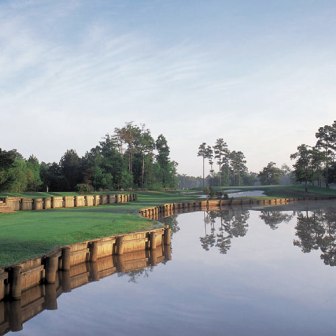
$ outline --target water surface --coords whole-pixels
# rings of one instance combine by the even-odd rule
[[[73,290],[58,297],[57,310],[45,310],[31,320],[25,323],[22,331],[7,335],[156,335],[329,335],[334,335],[336,330],[336,267],[336,209],[331,202],[315,207],[303,206],[298,210],[278,210],[274,208],[259,210],[249,210],[241,208],[233,208],[220,211],[185,213],[166,220],[172,225],[174,232],[172,239],[172,260],[129,273],[116,274]]]

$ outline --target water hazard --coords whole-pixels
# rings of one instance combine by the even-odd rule
[[[88,265],[86,271],[90,279],[97,280],[76,288],[71,288],[57,298],[53,296],[47,300],[36,295],[36,300],[49,303],[48,307],[23,324],[23,330],[10,335],[188,335],[335,335],[336,325],[336,204],[329,202],[318,204],[312,202],[293,207],[294,205],[261,209],[229,208],[214,211],[179,214],[164,220],[172,226],[173,231],[171,251],[157,251],[152,255],[141,255],[142,265],[133,258],[133,264],[126,264],[119,260],[119,272],[110,276],[94,278],[95,272]],[[0,324],[10,316],[12,325],[20,327],[23,312],[21,303],[15,308],[3,303],[0,307]],[[15,314],[20,314],[21,321],[15,320]]]

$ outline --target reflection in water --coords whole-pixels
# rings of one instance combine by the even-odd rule
[[[294,245],[300,247],[304,253],[319,249],[322,251],[321,257],[327,265],[336,266],[336,213],[334,208],[319,209],[311,211],[290,211],[292,212],[267,209],[260,210],[259,218],[268,226],[273,230],[278,229],[280,223],[288,223],[295,217],[297,218],[296,235],[299,239],[294,240]],[[250,210],[240,207],[231,207],[229,208],[203,211],[204,235],[200,237],[200,242],[203,249],[207,251],[216,247],[221,254],[227,254],[231,247],[232,238],[244,237],[247,233]],[[180,229],[177,218],[178,214],[160,219],[161,221],[170,226],[173,233],[177,233]]]
[[[317,209],[319,210],[300,212],[297,217],[296,235],[299,239],[294,240],[294,245],[300,247],[303,252],[305,253],[320,249],[322,253],[321,258],[326,265],[335,266],[336,264],[336,213],[334,208],[328,208],[324,209]]]
[[[294,210],[289,213],[289,211],[281,211],[267,208],[260,211],[259,218],[268,226],[273,230],[278,229],[280,223],[288,223],[295,217],[297,218],[296,235],[299,239],[294,241],[294,245],[300,247],[304,253],[319,249],[322,251],[321,257],[327,265],[336,266],[336,213],[334,208],[329,208],[303,212]],[[231,207],[229,208],[203,211],[204,235],[200,237],[200,242],[203,249],[207,251],[216,247],[221,254],[227,254],[231,247],[231,239],[246,236],[248,228],[248,221],[251,211],[241,207]],[[177,220],[178,214],[162,218],[159,220],[170,227],[173,233],[177,233],[181,229]]]
[[[173,234],[178,232],[180,229],[177,219],[178,215],[176,214],[171,214],[171,216],[167,217],[160,218],[160,222],[166,225],[170,225],[169,226],[171,229],[171,231]]]
[[[136,282],[138,278],[142,276],[149,277],[155,266],[161,263],[165,263],[171,259],[171,246],[163,245],[154,250],[149,250],[133,252],[120,255],[115,255],[99,259],[95,262],[82,263],[71,267],[70,271],[58,271],[55,284],[45,284],[34,287],[23,292],[20,300],[8,301],[0,301],[0,335],[3,335],[10,331],[19,331],[23,329],[23,323],[31,319],[44,310],[57,310],[57,299],[61,294],[70,292],[74,289],[93,281],[98,281],[101,279],[116,273],[120,276],[128,276],[130,282]]]
[[[294,214],[291,215],[281,211],[265,209],[266,210],[261,210],[261,213],[260,218],[264,221],[266,225],[269,225],[272,230],[273,230],[277,229],[279,224],[284,222],[287,223],[292,219]]]
[[[204,212],[204,225],[205,231],[203,237],[200,237],[200,241],[203,249],[208,251],[213,247],[217,247],[221,254],[226,254],[229,250],[231,246],[231,242],[232,238],[242,237],[246,235],[248,226],[247,221],[249,217],[249,211],[242,208],[228,208],[215,211],[208,211]],[[215,221],[218,217],[221,221]],[[210,226],[210,232],[208,231]]]

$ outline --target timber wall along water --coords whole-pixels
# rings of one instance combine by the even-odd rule
[[[6,299],[16,300],[21,298],[26,291],[42,283],[53,284],[57,282],[57,275],[59,271],[69,272],[70,275],[77,272],[78,268],[84,267],[83,265],[88,262],[94,263],[104,258],[118,256],[116,263],[116,267],[120,269],[127,267],[123,265],[123,255],[140,251],[145,252],[150,250],[153,256],[158,247],[164,250],[170,249],[171,239],[171,229],[167,226],[158,229],[113,236],[74,244],[60,248],[44,256],[13,265],[0,270],[0,301]]]
[[[57,299],[61,294],[69,292],[92,281],[98,281],[103,278],[111,275],[115,273],[125,273],[139,271],[149,266],[154,266],[172,259],[170,246],[162,244],[154,249],[150,249],[131,252],[120,255],[110,255],[103,257],[99,257],[95,262],[86,262],[73,265],[68,271],[57,270],[54,283],[45,283],[30,288],[22,292],[20,298],[13,300],[6,300],[0,301],[0,335],[3,335],[10,331],[17,331],[22,330],[24,322],[29,320],[44,310],[57,310]],[[106,240],[102,245],[109,245]]]
[[[255,199],[243,198],[239,199],[232,198],[228,199],[211,199],[195,201],[190,201],[174,203],[169,203],[163,204],[156,206],[145,208],[139,210],[139,214],[144,217],[157,220],[161,217],[165,217],[173,215],[174,212],[185,212],[192,211],[200,209],[219,208],[229,206],[253,205],[264,206],[268,205],[287,204],[287,203],[296,201],[299,199],[289,198],[261,199]]]
[[[0,201],[0,213],[4,212],[23,211],[42,210],[63,208],[86,207],[129,202],[137,200],[137,195],[132,193],[133,194],[111,194],[89,195],[65,196],[59,196],[40,198],[7,197],[1,200]]]
[[[218,208],[230,206],[265,206],[282,205],[290,203],[299,201],[320,200],[326,200],[335,199],[335,197],[315,197],[293,198],[273,198],[265,199],[243,198],[216,199],[212,199],[193,201],[189,201],[174,203],[170,203],[162,204],[158,206],[149,207],[145,208],[139,210],[139,214],[144,217],[151,219],[157,220],[161,217],[165,217],[170,216],[177,212],[184,212],[214,208]]]

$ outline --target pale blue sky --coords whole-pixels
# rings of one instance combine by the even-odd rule
[[[295,0],[235,1],[196,0],[70,1],[15,0],[0,2],[0,147],[6,149],[15,148],[25,156],[33,154],[43,161],[58,161],[66,149],[74,148],[81,155],[96,145],[101,138],[126,122],[145,123],[155,137],[162,133],[166,136],[171,149],[171,157],[179,163],[178,172],[201,176],[201,159],[196,157],[198,146],[204,141],[211,145],[221,136],[228,144],[230,149],[244,151],[250,171],[258,171],[270,161],[290,164],[289,156],[302,143],[315,144],[314,135],[318,127],[332,123],[336,118],[336,1]]]

